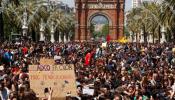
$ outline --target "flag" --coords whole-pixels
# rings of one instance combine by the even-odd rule
[[[117,41],[120,43],[127,43],[129,41],[124,37],[123,37]]]
[[[106,41],[109,42],[110,42],[111,39],[109,33],[106,37]]]
[[[85,64],[86,66],[90,65],[91,55],[91,53],[87,53],[85,57]]]

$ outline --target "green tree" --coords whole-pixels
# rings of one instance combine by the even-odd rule
[[[101,34],[102,32],[102,36],[107,36],[109,33],[109,24],[104,24],[106,25],[103,25],[102,30]]]
[[[161,32],[161,28],[164,24],[167,28],[167,26],[174,26],[171,24],[167,22],[172,22],[173,20],[170,21],[168,16],[170,11],[161,10],[161,7],[164,5],[154,2],[150,3],[146,2],[143,2],[142,6],[138,7],[140,8],[135,8],[131,10],[127,16],[127,29],[131,32],[137,37],[138,37],[138,33],[141,33],[141,29],[143,31],[144,35],[144,41],[147,42],[147,39],[148,35],[152,35],[153,37],[153,42],[155,38],[158,38],[160,42]],[[172,19],[172,18],[173,17],[169,18]]]
[[[127,37],[131,36],[130,35],[129,31],[128,31],[127,27],[124,27],[124,35]]]
[[[35,34],[38,36],[39,34],[41,20],[45,21],[44,22],[45,32],[45,34],[50,35],[49,32],[50,34],[51,23],[54,22],[54,29],[57,31],[59,31],[67,35],[67,36],[72,35],[73,35],[74,31],[74,19],[75,19],[72,13],[68,13],[59,9],[56,7],[50,8],[42,4],[45,3],[41,0],[31,0],[26,2],[28,3],[25,3],[25,0],[20,0],[20,2],[18,2],[15,0],[11,0],[7,7],[6,7],[4,11],[5,25],[4,23],[5,29],[5,33],[10,34],[11,32],[20,33],[22,32],[23,17],[23,13],[25,10],[26,9],[28,16],[28,22],[27,20],[28,28],[28,32],[30,35],[34,33]]]
[[[169,36],[167,37],[171,37],[168,39],[172,39],[175,40],[175,11],[174,13],[175,9],[175,1],[173,0],[164,0],[162,4],[162,6],[161,13],[162,11],[161,20],[164,22],[162,24],[167,28],[167,32],[169,32]]]
[[[95,27],[93,23],[91,23],[90,26],[90,32],[93,36],[94,38],[94,35]]]
[[[138,34],[141,30],[141,23],[140,23],[142,19],[141,13],[142,9],[140,8],[135,8],[130,11],[129,12],[127,15],[127,22],[126,20],[127,24],[128,25],[126,25],[129,31],[133,33],[131,34],[136,37],[136,42],[138,42],[138,38],[137,38],[139,34]]]
[[[160,14],[161,10],[161,5],[157,3],[153,2],[152,3],[144,2],[142,8],[144,13],[148,14],[147,15],[146,18],[147,16],[147,20],[146,20],[148,23],[147,27],[148,27],[146,31],[147,33],[147,35],[152,35],[153,37],[153,42],[155,41],[155,37],[156,39],[157,37],[160,42],[160,28],[162,24],[161,17],[160,19],[161,13]]]

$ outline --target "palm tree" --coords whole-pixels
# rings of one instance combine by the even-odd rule
[[[140,24],[142,24],[138,22],[141,20],[141,15],[139,14],[141,11],[141,9],[139,8],[135,8],[131,10],[127,16],[127,24],[128,30],[132,32],[133,34],[133,36],[134,34],[136,38],[136,42],[138,42],[138,35],[140,34],[138,34],[140,31]]]
[[[45,17],[47,12],[45,8],[41,5],[37,6],[39,5],[34,1],[31,0],[31,1],[27,3],[27,7],[25,3],[26,2],[20,2],[20,6],[15,6],[13,2],[9,4],[7,8],[5,8],[4,12],[4,16],[6,19],[6,23],[7,29],[13,29],[9,31],[12,31],[10,32],[21,33],[22,29],[23,19],[23,14],[25,10],[26,9],[28,16],[28,22],[27,20],[28,28],[29,28],[28,31],[30,33],[37,33],[39,29],[39,24],[42,17],[46,18]]]
[[[158,4],[154,2],[152,3],[144,2],[141,7],[132,9],[129,13],[127,17],[128,17],[127,21],[127,25],[128,29],[134,33],[138,32],[138,34],[140,30],[143,30],[144,36],[144,41],[147,42],[147,36],[149,35],[153,35],[153,43],[156,36],[157,37],[158,37],[160,42],[160,36],[161,38],[160,31],[161,28],[163,24],[164,25],[169,28],[169,30],[175,29],[175,28],[173,28],[175,24],[174,20],[173,20],[175,16],[174,16],[172,11],[169,11],[169,6],[165,10],[161,12],[161,4]],[[172,2],[174,2],[175,1],[171,0],[171,4],[172,6]],[[166,0],[169,1],[170,1],[170,0]],[[164,7],[166,8],[166,6]]]
[[[149,27],[147,31],[150,33],[148,34],[153,36],[153,44],[155,40],[155,37],[159,37],[160,39],[159,32],[159,26],[160,28],[162,24],[160,16],[161,15],[160,11],[161,13],[161,5],[157,3],[153,2],[151,3],[143,3],[143,10],[145,10],[147,12],[150,19],[147,21],[149,23]]]
[[[19,6],[20,4],[19,0],[9,0],[11,4],[12,3],[14,5]]]
[[[174,33],[175,29],[175,1],[173,0],[164,0],[163,4],[162,5],[162,13],[163,11],[161,18],[162,16],[163,23],[167,28],[168,32],[170,32],[170,35],[173,36],[173,40],[175,40],[175,31]]]
[[[75,27],[74,28],[75,24],[75,20],[73,19],[75,19],[73,15],[74,14],[68,14],[64,17],[66,18],[64,19],[66,23],[65,32],[67,39],[69,37],[73,38],[74,34],[73,34],[75,30],[74,31]]]
[[[65,34],[67,38],[70,37],[74,36],[73,35],[72,33],[74,32],[74,18],[73,14],[69,13],[65,13],[65,12],[59,9],[57,9],[53,11],[49,17],[48,22],[52,23],[50,22],[54,21],[55,23],[55,30],[59,31],[59,32],[63,34],[61,34],[62,40]]]
[[[54,30],[61,31],[62,33],[66,33],[67,36],[70,35],[70,29],[73,33],[74,29],[74,23],[72,23],[74,20],[74,18],[72,14],[70,13],[65,14],[64,11],[62,11],[59,9],[55,7],[55,8],[50,9],[49,10],[47,6],[43,5],[43,1],[41,1],[31,0],[26,3],[22,0],[19,2],[17,0],[13,0],[9,1],[12,3],[8,4],[8,7],[5,8],[4,12],[5,24],[5,28],[8,34],[12,33],[10,32],[21,33],[22,29],[23,21],[23,14],[26,8],[26,11],[28,16],[27,20],[28,28],[28,33],[33,34],[35,34],[35,38],[37,37],[40,29],[40,24],[42,20],[44,21],[45,33],[49,35],[51,27],[50,27],[52,22],[54,22]],[[10,29],[12,30],[9,30]]]

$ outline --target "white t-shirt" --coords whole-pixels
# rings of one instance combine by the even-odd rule
[[[57,60],[61,60],[61,56],[59,56],[55,55],[54,58],[55,62]]]
[[[175,83],[174,83],[171,88],[172,88],[172,89],[175,93]]]

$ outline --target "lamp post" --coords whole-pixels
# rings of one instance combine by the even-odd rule
[[[50,40],[53,44],[55,42],[54,31],[55,33],[54,28],[54,22],[52,20],[51,25],[51,30],[50,28],[51,32],[50,30],[51,36]],[[48,7],[49,13],[53,10],[54,4],[55,3],[49,0],[48,1],[48,5],[49,3]]]
[[[23,14],[23,23],[22,28],[23,32],[22,36],[27,36],[27,32],[28,28],[27,23],[27,13],[26,10]]]
[[[62,36],[61,38],[62,34],[60,30],[59,31],[59,42],[62,42]],[[60,21],[58,21],[58,24],[60,24]]]
[[[148,42],[151,43],[153,43],[153,37],[151,33],[150,33],[148,38]]]
[[[162,26],[161,29],[161,35],[162,35],[160,43],[161,42],[162,43],[166,42],[166,35],[165,37],[166,30],[164,26]]]
[[[143,30],[141,30],[141,34],[140,43],[144,43],[144,35]]]
[[[44,31],[45,29],[44,28],[44,24],[43,19],[41,19],[40,30],[40,41],[45,41]]]
[[[161,27],[161,36],[162,36],[160,40],[160,43],[162,43],[166,42],[166,37],[165,36],[166,30],[165,29],[165,25],[164,25],[162,26]],[[161,13],[163,13],[163,6],[161,6]]]
[[[68,42],[67,36],[68,38],[69,34],[69,33],[66,32],[68,31],[64,32],[64,43]],[[67,15],[67,11],[65,16],[67,19],[68,16]],[[66,10],[66,9],[65,8],[65,10]],[[67,25],[67,22],[66,23]]]
[[[50,40],[53,44],[55,42],[54,35],[54,22],[52,22],[51,27],[51,40]]]
[[[130,30],[129,35],[129,41],[132,42],[133,42],[133,37],[134,39],[133,34]]]

